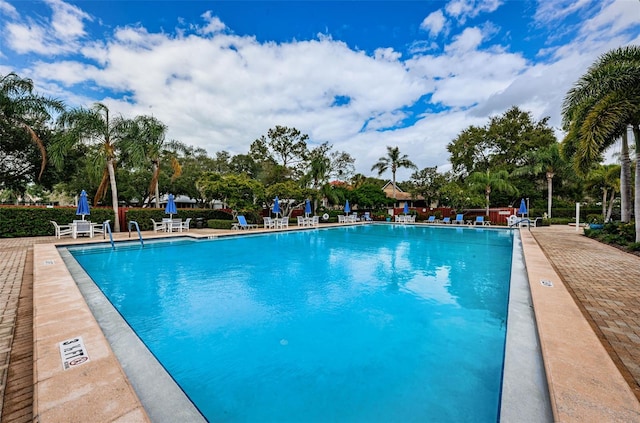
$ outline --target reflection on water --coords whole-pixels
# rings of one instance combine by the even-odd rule
[[[78,251],[77,259],[156,356],[210,421],[497,421],[512,243],[510,232],[490,230],[384,225],[365,226],[173,244],[154,244],[114,251]]]

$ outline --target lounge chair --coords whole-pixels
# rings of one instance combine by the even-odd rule
[[[475,221],[475,225],[479,225],[488,226],[490,225],[490,222],[484,220],[484,216],[477,216]]]
[[[373,220],[370,216],[370,212],[364,212],[363,219],[368,222],[373,221]]]
[[[450,217],[447,217],[443,218],[443,219],[441,223],[446,224],[452,223],[451,222]]]
[[[63,236],[69,235],[70,237],[72,234],[72,230],[71,225],[62,225],[56,224],[58,223],[54,221],[50,221],[54,227],[55,231],[55,236],[59,239]]]
[[[239,230],[246,229],[251,229],[256,228],[259,226],[255,224],[248,224],[245,217],[242,215],[237,215],[238,223],[233,224],[232,229],[241,229]]]
[[[427,223],[436,223],[436,218],[435,220],[436,216],[434,215],[430,215],[428,219],[424,222]]]
[[[464,224],[464,218],[463,214],[457,214],[455,220],[451,221],[453,222],[451,223]]]

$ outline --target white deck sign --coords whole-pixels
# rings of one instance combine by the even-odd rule
[[[81,336],[78,336],[59,343],[59,347],[61,356],[63,369],[67,370],[71,368],[76,367],[89,361],[89,357],[85,347]]]

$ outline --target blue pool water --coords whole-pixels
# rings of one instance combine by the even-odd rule
[[[72,254],[209,421],[244,422],[462,422],[494,422],[498,419],[513,238],[510,231],[412,226],[368,225],[333,229],[281,233],[204,241],[172,241],[125,248],[71,248]]]

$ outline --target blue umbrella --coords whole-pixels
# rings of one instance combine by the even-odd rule
[[[345,213],[347,214],[351,211],[350,207],[349,202],[347,199],[346,202],[344,209]]]
[[[173,214],[177,214],[177,211],[174,199],[174,195],[169,193],[168,200],[165,210],[165,213],[170,214],[171,219]]]
[[[278,213],[280,213],[279,201],[278,196],[276,196],[274,202],[273,209],[272,209],[274,214],[275,213],[277,218]]]
[[[407,202],[405,202],[404,207],[404,213],[406,216],[409,212],[409,207]]]
[[[307,218],[311,213],[311,207],[309,199],[306,200],[305,209],[305,214]]]
[[[87,198],[87,194],[85,190],[82,190],[78,204],[76,212],[76,215],[80,215],[82,216],[82,220],[84,220],[85,216],[90,214],[90,212]]]
[[[519,213],[523,216],[528,213],[524,198],[522,199],[521,200],[520,207],[518,211],[518,213]]]

